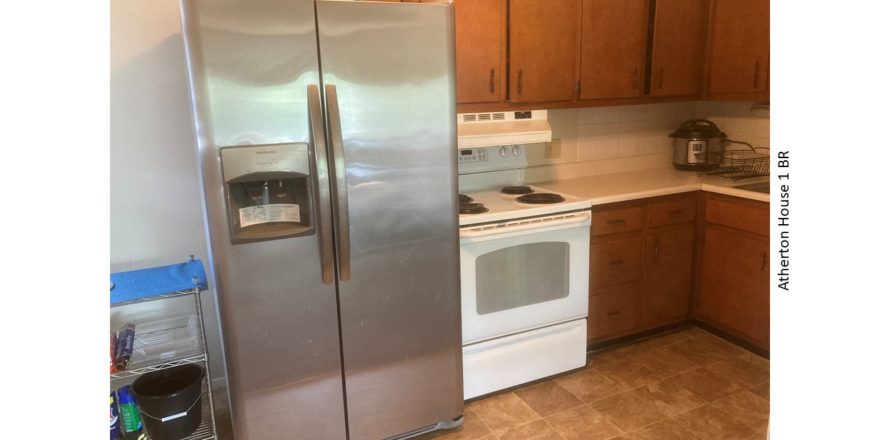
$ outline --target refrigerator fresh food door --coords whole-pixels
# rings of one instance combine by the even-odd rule
[[[340,314],[350,439],[386,438],[421,429],[458,417],[463,413],[459,285],[453,9],[449,4],[317,1],[319,37],[333,175],[338,251]]]
[[[341,439],[346,437],[332,246],[332,227],[313,0],[263,0],[259,1],[185,0],[182,6],[186,55],[193,95],[198,147],[210,237],[213,285],[219,297],[234,432],[237,439]],[[295,222],[260,223],[259,216],[246,217],[256,206],[293,192],[288,188],[269,185],[261,198],[261,175],[272,181],[279,171],[296,171],[298,178],[289,181],[300,185],[296,208],[284,201]],[[253,207],[239,194],[238,206],[226,213],[226,205],[234,194],[227,194],[235,181],[240,173],[257,183]],[[272,157],[308,157],[308,170],[297,160],[280,168]],[[220,148],[225,148],[225,163],[229,181],[224,181]],[[230,231],[238,231],[244,240],[231,236]],[[234,228],[229,220],[244,220]],[[301,156],[303,145],[309,150],[307,156]]]

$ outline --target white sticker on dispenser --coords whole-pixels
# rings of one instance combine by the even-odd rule
[[[300,222],[300,209],[298,204],[267,204],[241,208],[239,209],[240,219],[240,223],[242,228],[253,225],[276,222]]]

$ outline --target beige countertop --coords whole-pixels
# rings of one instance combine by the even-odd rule
[[[736,180],[714,176],[700,176],[695,172],[687,172],[679,171],[670,166],[661,168],[556,180],[540,182],[535,182],[535,185],[590,200],[593,206],[604,204],[692,191],[702,190],[755,200],[769,202],[769,194],[734,188],[732,186],[763,181],[768,181],[767,177]]]

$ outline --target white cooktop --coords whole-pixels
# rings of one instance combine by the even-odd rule
[[[565,212],[589,209],[591,205],[590,201],[571,195],[529,185],[537,193],[548,193],[557,194],[563,197],[564,201],[558,203],[544,204],[528,204],[515,201],[521,195],[510,195],[501,193],[500,188],[475,192],[461,193],[472,198],[472,203],[482,203],[489,211],[484,213],[476,214],[459,214],[459,226],[464,226],[484,223],[497,222],[528,217],[543,216]]]

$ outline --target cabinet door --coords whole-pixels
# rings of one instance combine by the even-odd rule
[[[580,99],[614,98],[637,97],[641,94],[646,45],[647,19],[647,0],[583,0],[581,40]]]
[[[693,95],[700,93],[704,58],[703,56],[706,24],[707,20],[707,0],[656,0],[651,71],[651,96]]]
[[[499,102],[505,100],[505,83],[506,73],[504,68],[506,53],[506,0],[456,0],[455,7],[456,60],[457,103],[476,103]]]
[[[574,100],[578,66],[578,47],[581,18],[580,11],[581,0],[510,0],[509,5],[509,40],[510,66],[509,75],[510,101],[516,103]]]
[[[759,239],[707,223],[705,230],[705,236],[700,287],[698,295],[697,311],[700,316],[738,332],[763,348],[769,349],[769,243],[767,239]]]
[[[710,94],[731,93],[749,93],[768,91],[769,77],[769,0],[715,0],[712,25],[709,60],[709,90]]]
[[[670,229],[652,231],[646,235],[645,260],[645,283],[642,302],[642,324],[659,324],[687,318],[689,311],[693,255],[694,229],[693,225],[688,224]]]

